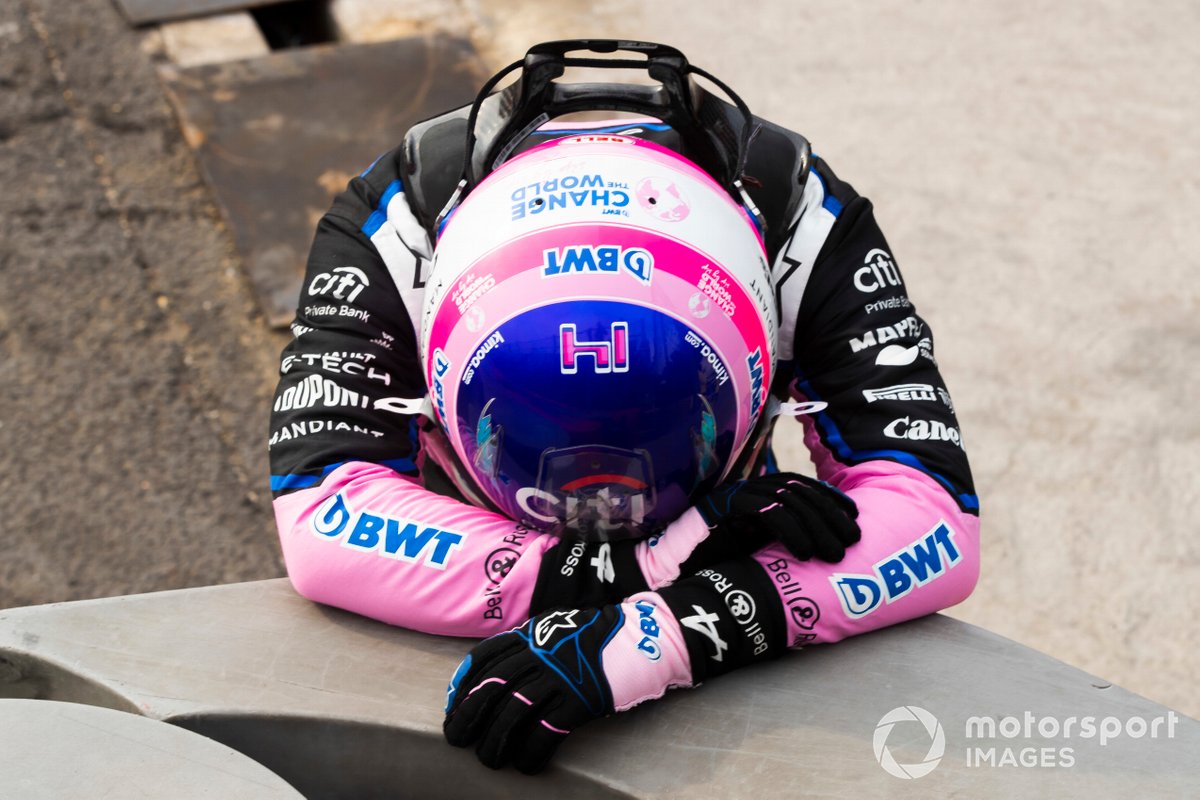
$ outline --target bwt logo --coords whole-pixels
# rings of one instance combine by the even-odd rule
[[[542,273],[544,277],[587,272],[615,273],[624,270],[643,283],[650,284],[654,260],[652,254],[643,248],[624,248],[606,245],[581,245],[543,251]]]
[[[921,586],[939,577],[961,561],[961,555],[953,541],[954,533],[942,520],[935,528],[919,540],[873,566],[874,575],[867,575],[836,573],[828,578],[837,591],[844,611],[849,618],[860,618],[874,612],[884,600],[889,604],[906,595],[914,588]]]
[[[373,552],[382,557],[413,563],[422,560],[424,566],[444,571],[453,552],[462,546],[468,534],[439,529],[419,522],[373,514],[367,511],[353,512],[344,496],[340,493],[322,503],[311,519],[311,528],[318,538],[329,540],[341,539],[342,546],[365,552]]]
[[[445,393],[444,379],[452,364],[440,348],[435,348],[433,355],[433,378],[434,398],[439,418],[444,426],[446,424]]]
[[[612,322],[611,329],[611,339],[607,341],[581,341],[577,339],[577,332],[575,323],[564,323],[560,325],[560,369],[562,374],[576,374],[578,370],[578,362],[581,357],[590,357],[593,361],[594,372],[600,374],[629,372],[628,322]]]

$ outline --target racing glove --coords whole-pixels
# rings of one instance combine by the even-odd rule
[[[569,732],[595,718],[631,708],[641,702],[661,696],[669,687],[691,685],[687,651],[680,629],[655,593],[643,593],[625,603],[597,608],[558,610],[535,617],[514,630],[494,636],[477,645],[458,667],[449,686],[443,732],[449,744],[464,747],[474,744],[479,761],[495,770],[509,764],[528,774],[541,772]]]
[[[714,543],[732,539],[742,543],[744,553],[754,552],[772,540],[779,540],[797,559],[807,560],[813,557],[832,563],[842,561],[847,547],[859,542],[858,508],[851,498],[827,483],[797,473],[780,472],[723,485],[697,503],[697,509],[712,530]]]
[[[544,555],[531,602],[531,613],[562,606],[578,607],[616,603],[637,592],[658,589],[708,566],[755,552],[776,539],[801,561],[814,557],[831,562],[841,561],[846,547],[860,540],[856,506],[850,498],[828,484],[796,473],[778,473],[730,483],[717,488],[656,536],[640,541],[589,542],[567,536]]]
[[[690,686],[745,665],[778,656],[785,650],[786,630],[782,599],[764,569],[749,556],[708,568],[658,592],[641,592],[621,604],[585,609],[557,610],[534,617],[518,628],[483,641],[468,654],[450,681],[443,730],[449,744],[464,747],[474,744],[479,761],[495,769],[509,764],[528,774],[542,771],[569,732],[592,720],[662,696],[670,688]]]

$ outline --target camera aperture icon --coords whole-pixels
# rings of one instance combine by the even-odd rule
[[[873,749],[877,761],[889,774],[902,779],[915,779],[925,776],[938,766],[944,754],[945,748],[945,737],[943,729],[936,717],[928,711],[918,706],[902,706],[891,710],[882,717],[876,727],[873,738]],[[916,722],[922,725],[930,737],[931,743],[925,756],[920,762],[909,764],[899,764],[887,747],[887,740],[895,725],[902,722]]]

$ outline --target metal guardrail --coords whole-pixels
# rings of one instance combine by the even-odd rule
[[[725,798],[909,796],[1040,797],[1196,796],[1200,724],[1021,645],[958,621],[937,615],[827,647],[811,648],[588,726],[571,735],[548,773],[534,778],[481,767],[471,753],[445,745],[440,730],[447,679],[472,642],[397,629],[303,600],[284,579],[0,611],[0,696],[74,701],[126,711],[205,735],[259,762],[308,797],[563,797]]]

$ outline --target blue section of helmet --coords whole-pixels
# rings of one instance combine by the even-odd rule
[[[572,498],[585,505],[596,492],[617,492],[625,508],[631,494],[643,493],[646,530],[663,526],[688,507],[691,490],[712,487],[735,444],[738,407],[731,372],[738,365],[724,363],[707,340],[682,321],[649,307],[609,300],[571,300],[528,310],[479,335],[493,345],[476,351],[457,388],[457,423],[470,462],[477,463],[478,444],[493,440],[490,428],[503,428],[503,440],[487,460],[495,459],[495,477],[474,472],[476,480],[506,512],[531,524],[547,527],[545,519],[532,518],[517,500],[517,491],[533,489],[553,493],[538,512],[566,519]]]

